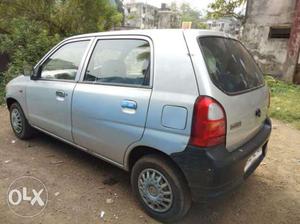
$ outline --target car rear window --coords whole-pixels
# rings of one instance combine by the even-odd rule
[[[244,92],[264,85],[264,81],[262,73],[252,57],[242,44],[238,41],[231,39],[219,37],[200,37],[199,40],[200,47],[206,63],[207,69],[214,84],[223,91],[229,94],[235,94],[240,92]]]

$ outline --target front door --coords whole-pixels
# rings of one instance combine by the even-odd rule
[[[80,40],[82,41],[70,42],[62,45],[41,64],[41,68],[40,77],[36,80],[31,80],[26,90],[26,96],[29,118],[31,124],[39,128],[43,129],[67,140],[72,141],[71,126],[71,108],[72,96],[78,77],[79,69],[82,63],[81,62],[88,46],[90,40]]]
[[[81,82],[76,85],[74,92],[72,106],[72,111],[73,133],[75,143],[88,149],[106,158],[122,164],[124,154],[128,146],[137,141],[142,137],[146,121],[148,106],[151,92],[150,83],[150,41],[142,39],[129,39],[120,37],[117,39],[101,39],[97,41],[93,51]]]

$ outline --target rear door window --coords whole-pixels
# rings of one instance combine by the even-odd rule
[[[215,85],[220,89],[226,93],[231,94],[235,94],[257,88],[264,85],[264,81],[262,73],[252,57],[242,44],[238,41],[231,39],[219,37],[200,37],[199,40],[200,47],[204,58],[206,63],[207,69],[212,80]]]
[[[86,82],[113,84],[145,86],[149,85],[150,67],[150,46],[148,42],[144,40],[132,39],[116,39],[112,40],[99,40],[93,52],[86,71],[84,80]]]

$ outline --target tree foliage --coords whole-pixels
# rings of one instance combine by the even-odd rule
[[[0,4],[0,28],[2,32],[9,32],[11,25],[5,21],[15,18],[23,18],[32,21],[37,21],[46,27],[49,31],[49,35],[58,34],[62,36],[67,36],[75,34],[100,31],[106,30],[120,23],[122,16],[110,2],[109,0],[31,0],[2,0]]]
[[[242,12],[237,12],[237,9],[246,4],[247,0],[214,0],[214,2],[209,4],[208,6],[209,10],[208,10],[207,14],[209,18],[218,18],[227,16],[231,16],[236,18],[240,20],[244,20],[244,16]]]
[[[4,53],[8,54],[10,60],[9,69],[4,74],[4,80],[7,82],[13,77],[22,72],[24,65],[33,65],[53,46],[62,39],[68,36],[85,33],[103,31],[119,25],[122,20],[122,14],[118,12],[116,6],[112,5],[109,0],[0,0],[0,53]]]
[[[33,65],[53,46],[61,39],[61,35],[57,34],[49,36],[49,31],[39,22],[33,21],[29,21],[23,18],[14,18],[9,23],[13,28],[9,30],[9,34],[0,35],[0,52],[4,52],[8,54],[10,59],[10,62],[8,70],[5,74],[5,78],[4,81],[8,81],[16,75],[23,72],[23,67]]]
[[[179,10],[179,11],[181,15],[183,23],[184,22],[192,22],[192,28],[199,29],[205,29],[207,28],[206,24],[202,23],[200,19],[201,15],[202,16],[201,12],[192,8],[189,3],[184,3],[180,5],[179,9],[177,9],[177,7],[175,3],[172,3],[171,8]]]

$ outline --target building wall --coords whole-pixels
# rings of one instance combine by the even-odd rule
[[[142,3],[130,3],[125,5],[125,26],[132,28],[144,29],[163,28],[180,28],[181,17],[177,11],[173,11],[165,6],[165,4],[162,4],[162,8],[158,8],[154,6],[148,4]]]
[[[168,11],[159,11],[158,14],[158,27],[159,29],[170,28],[179,28],[180,26],[181,19],[178,13],[174,12],[170,10]]]
[[[241,22],[236,19],[232,17],[222,17],[224,18],[214,19],[208,19],[203,21],[208,27],[209,29],[219,31],[228,33],[234,36],[238,37],[241,26]]]
[[[246,16],[246,20],[242,34],[242,41],[251,52],[252,53],[264,72],[277,76],[281,76],[283,72],[283,65],[285,61],[287,53],[288,38],[269,38],[270,27],[290,27],[292,24],[296,0],[248,0]]]
[[[125,7],[126,12],[125,13],[125,26],[130,26],[128,27],[143,29],[152,28],[156,28],[157,24],[157,14],[158,8],[155,7],[147,4],[141,3],[132,3],[130,4],[126,4]]]

